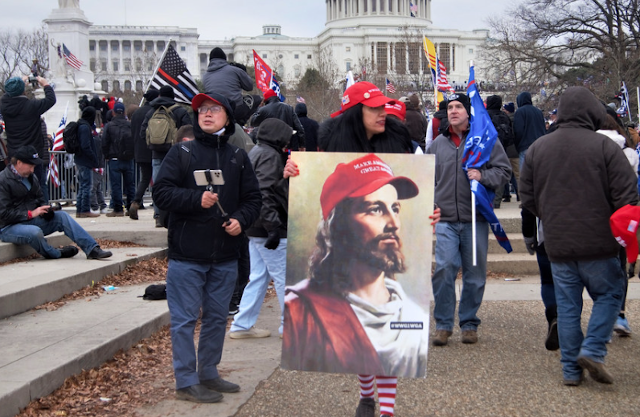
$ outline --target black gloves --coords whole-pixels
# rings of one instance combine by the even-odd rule
[[[276,250],[279,245],[280,238],[277,230],[273,230],[268,232],[268,236],[266,241],[264,245],[264,247],[270,250]]]
[[[524,237],[525,244],[526,248],[530,255],[534,255],[535,253],[535,249],[537,248],[537,244],[536,237],[534,236],[532,237]]]
[[[51,206],[45,213],[40,216],[47,221],[50,221],[54,216],[54,210]]]

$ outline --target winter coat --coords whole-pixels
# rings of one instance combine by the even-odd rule
[[[608,219],[617,210],[627,204],[635,205],[638,201],[635,175],[620,147],[606,136],[595,132],[606,117],[605,109],[595,96],[584,87],[571,87],[564,92],[560,99],[558,110],[558,130],[539,139],[528,149],[520,174],[519,192],[523,208],[528,209],[544,223],[545,237],[545,249],[551,261],[558,262],[600,259],[618,256],[620,246],[613,237]]]
[[[545,121],[542,112],[537,108],[532,105],[531,93],[527,92],[522,92],[517,97],[517,102],[518,108],[515,113],[513,126],[514,132],[514,141],[518,152],[523,152],[527,150],[533,142],[546,133]]]
[[[133,159],[133,152],[127,157],[122,157],[121,152],[126,149],[133,150],[134,148],[133,138],[131,134],[131,123],[126,119],[124,115],[116,115],[104,128],[102,134],[102,152],[105,159],[111,159],[116,158],[124,161]],[[121,139],[127,129],[129,132],[129,143],[124,143]],[[124,149],[120,149],[121,146]]]
[[[426,133],[428,125],[428,122],[425,116],[417,110],[407,107],[405,119],[407,119],[405,123],[410,134],[410,139],[418,143],[423,149],[425,145]]]
[[[98,154],[95,141],[94,141],[92,132],[93,128],[85,119],[78,119],[78,137],[80,144],[80,150],[74,154],[74,161],[76,165],[93,169],[99,167]]]
[[[296,132],[295,134],[296,138],[292,138],[291,142],[293,142],[297,139],[298,146],[303,148],[306,146],[305,139],[305,133],[304,128],[300,122],[292,107],[287,104],[280,102],[279,97],[272,97],[267,100],[265,105],[259,109],[257,113],[251,118],[251,125],[257,127],[265,120],[269,118],[276,118],[281,120],[288,124]]]
[[[177,103],[171,98],[160,96],[150,102],[152,109],[148,111],[140,128],[140,135],[144,137],[146,142],[146,131],[149,121],[156,110],[162,106],[164,106],[168,108]],[[185,125],[193,125],[193,122],[188,112],[184,107],[179,106],[171,111],[176,123],[176,130]],[[163,146],[157,144],[155,149],[152,150],[152,159],[163,159],[171,147],[170,143]]]
[[[517,158],[519,156],[514,143],[514,136],[512,122],[508,115],[502,111],[502,97],[495,95],[487,97],[486,108],[492,122],[498,133],[498,137],[509,158]]]
[[[0,230],[6,226],[28,221],[28,212],[47,204],[44,198],[42,189],[36,176],[32,174],[27,178],[32,188],[28,191],[22,181],[22,177],[15,173],[11,169],[11,165],[8,165],[4,170],[0,172]]]
[[[40,116],[52,107],[56,102],[56,97],[53,89],[50,85],[43,88],[45,96],[43,99],[29,99],[23,95],[11,97],[6,93],[0,101],[0,112],[4,119],[7,138],[6,143],[8,149],[9,155],[12,155],[19,147],[31,145],[38,150],[42,149],[43,144],[40,120]]]
[[[203,82],[206,95],[215,92],[225,96],[228,100],[236,103],[236,107],[243,105],[242,96],[242,90],[247,91],[251,91],[254,86],[253,80],[249,76],[244,70],[228,63],[225,59],[219,58],[214,58],[210,60],[207,70],[203,76]]]
[[[441,210],[441,222],[464,222],[468,223],[472,221],[471,191],[470,184],[466,173],[462,167],[462,160],[467,131],[461,139],[461,144],[457,147],[451,139],[451,134],[449,130],[435,138],[427,153],[436,155],[435,186],[435,194],[434,201]],[[507,156],[500,142],[496,141],[488,162],[479,169],[481,176],[480,183],[487,188],[494,190],[500,190],[509,180],[511,176],[511,166]],[[478,211],[475,218],[479,221],[486,221]]]
[[[136,110],[131,117],[131,125],[132,135],[134,142],[134,154],[136,163],[146,163],[151,164],[152,160],[152,151],[147,147],[146,140],[146,130],[141,133],[141,127],[148,112],[154,108],[147,101],[144,105]]]
[[[194,126],[195,140],[174,145],[166,155],[153,187],[153,200],[160,210],[169,211],[168,230],[168,259],[199,263],[216,263],[237,260],[244,240],[242,232],[236,236],[229,235],[223,227],[223,217],[218,204],[206,209],[200,206],[205,187],[196,185],[193,173],[195,170],[222,169],[225,185],[213,187],[219,198],[219,203],[231,218],[238,220],[243,231],[247,230],[259,216],[262,201],[257,179],[246,152],[227,143],[228,135],[218,136],[204,133],[196,123]],[[183,166],[186,157],[187,169]]]
[[[302,103],[298,103],[295,108],[295,112],[298,117],[300,122],[304,129],[305,135],[305,151],[318,151],[318,132],[319,126],[318,122],[312,119],[307,116],[307,108],[306,104]],[[291,150],[297,150],[292,145]]]
[[[259,217],[247,231],[247,235],[253,237],[267,237],[270,231],[277,230],[281,239],[287,237],[288,208],[288,179],[283,178],[284,167],[281,156],[283,148],[287,146],[291,138],[292,130],[287,124],[277,119],[268,119],[259,126],[257,135],[258,143],[248,154],[251,163],[258,179],[262,200],[262,206]]]

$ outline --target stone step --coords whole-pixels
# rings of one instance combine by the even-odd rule
[[[151,335],[170,322],[166,301],[145,301],[140,298],[147,284],[122,288],[91,298],[91,302],[85,299],[72,301],[55,311],[38,310],[26,312],[0,321],[0,395],[0,417],[10,417],[15,415],[31,401],[49,394],[62,385],[66,378],[97,366],[112,358],[121,349],[128,349],[142,339]],[[128,260],[112,262],[119,263],[123,269]],[[99,262],[83,261],[78,263],[94,265]],[[100,272],[93,269],[94,276]]]
[[[100,260],[88,260],[82,252],[72,258],[65,259],[49,260],[42,258],[7,265],[0,267],[0,319],[24,312],[36,306],[47,302],[54,301],[69,293],[94,283],[98,286],[101,279],[111,274],[117,274],[131,264],[154,257],[162,257],[166,255],[166,248],[133,247],[112,249],[113,257]]]

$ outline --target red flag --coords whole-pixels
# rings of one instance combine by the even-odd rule
[[[263,93],[271,89],[272,71],[268,65],[259,57],[255,50],[253,50],[254,61],[256,82],[257,86]]]

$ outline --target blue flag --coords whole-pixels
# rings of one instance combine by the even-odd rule
[[[474,67],[471,66],[467,90],[471,104],[470,129],[466,139],[464,152],[462,160],[462,168],[466,171],[470,169],[479,168],[488,162],[497,139],[498,134],[485,108],[476,85]],[[476,180],[472,180],[470,186],[476,197],[476,206],[480,213],[488,222],[498,242],[508,253],[512,252],[512,248],[506,234],[493,210],[493,202],[495,195],[494,190],[488,190]]]

